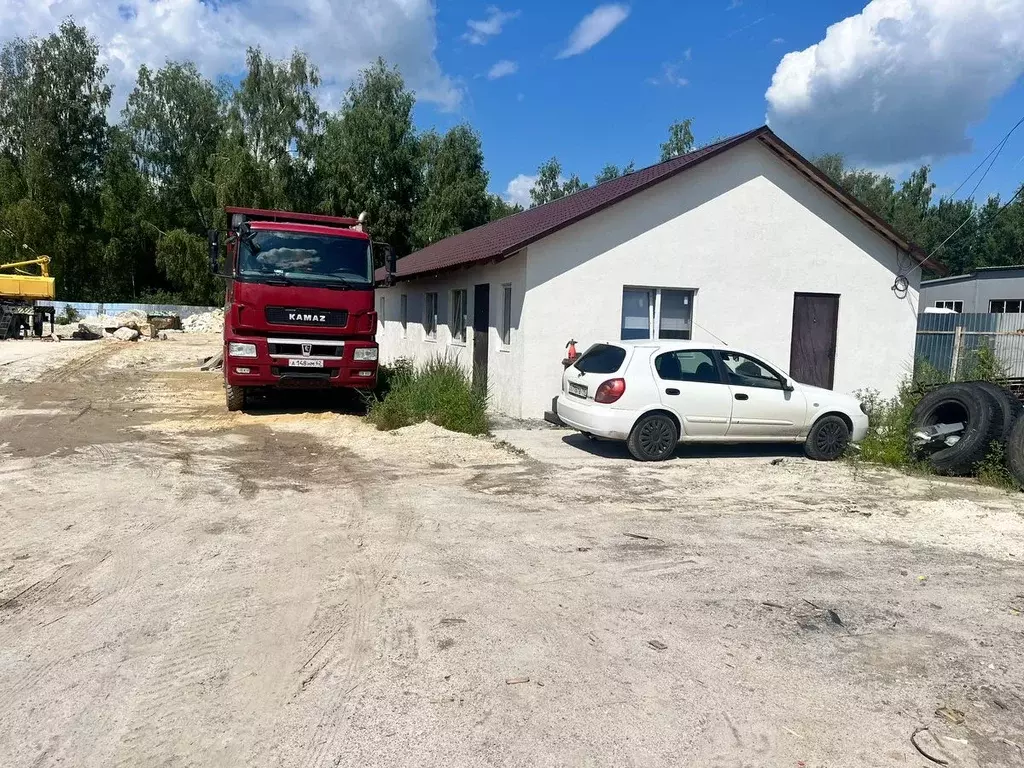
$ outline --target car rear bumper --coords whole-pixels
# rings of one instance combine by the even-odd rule
[[[606,406],[597,405],[563,394],[557,398],[557,416],[566,425],[578,431],[613,440],[627,440],[637,416],[633,411],[619,410]]]

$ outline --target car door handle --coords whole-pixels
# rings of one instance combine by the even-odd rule
[[[670,388],[665,390],[666,395],[678,395],[680,394],[680,390],[675,388]]]
[[[736,394],[735,395],[735,399],[738,400],[744,401],[749,399],[749,395],[748,395],[744,393],[738,393]]]

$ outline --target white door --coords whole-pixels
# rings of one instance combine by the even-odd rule
[[[764,363],[751,357],[734,352],[722,351],[720,355],[724,365],[733,401],[728,437],[794,439],[802,431],[806,417],[807,407],[806,398],[802,392],[784,390],[784,378]]]
[[[733,404],[730,388],[722,380],[712,351],[687,349],[662,353],[654,358],[655,376],[662,404],[679,416],[685,438],[700,439],[724,438],[728,430]]]

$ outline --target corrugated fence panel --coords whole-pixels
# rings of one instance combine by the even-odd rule
[[[923,314],[919,316],[915,354],[915,372],[920,373],[923,365],[929,365],[941,373],[952,378],[968,375],[980,352],[986,347],[992,351],[1007,376],[1013,378],[1024,377],[1024,314],[997,314],[983,313],[951,314]]]
[[[151,314],[177,314],[183,319],[192,315],[209,312],[218,308],[212,307],[126,303],[64,302],[37,302],[37,304],[53,306],[58,316],[64,314],[66,306],[72,306],[82,317],[104,315],[112,316],[130,310],[141,310]]]

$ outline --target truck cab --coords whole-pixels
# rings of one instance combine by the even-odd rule
[[[224,333],[224,376],[228,410],[243,409],[251,392],[271,388],[337,388],[370,389],[376,385],[378,353],[375,337],[378,316],[374,309],[374,273],[373,244],[360,219],[257,209],[226,208],[229,225],[224,266],[218,269],[219,251],[218,233],[211,233],[211,265],[216,273],[227,279]],[[388,264],[394,263],[390,246],[385,246]]]

